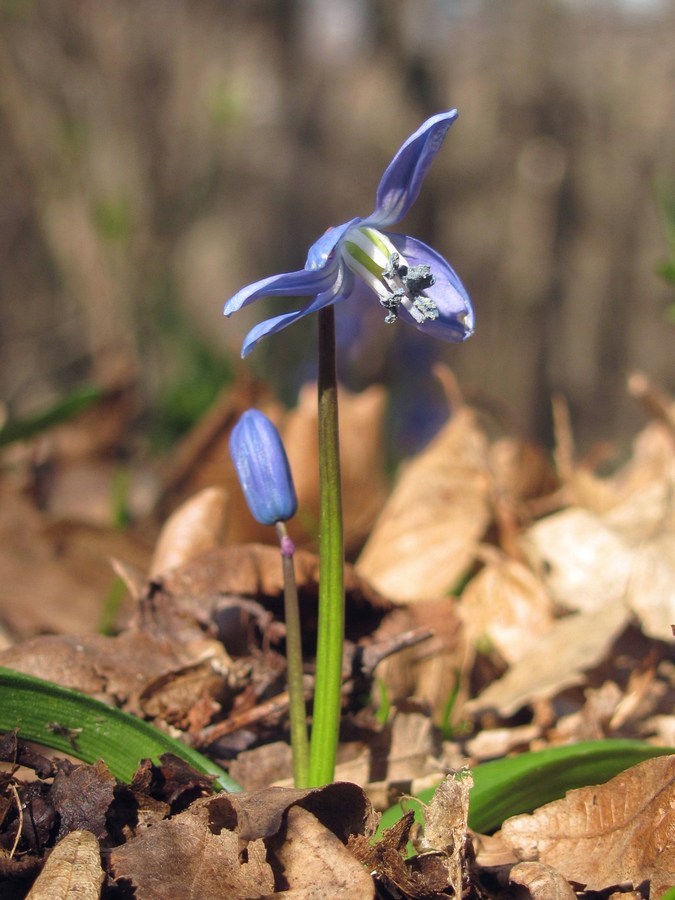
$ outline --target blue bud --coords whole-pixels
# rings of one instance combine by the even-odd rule
[[[288,520],[297,511],[297,500],[289,464],[279,432],[267,416],[255,409],[250,409],[243,414],[230,434],[230,453],[249,508],[256,520],[262,524],[271,525]]]

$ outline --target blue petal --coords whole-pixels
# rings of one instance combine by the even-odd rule
[[[286,453],[279,433],[270,419],[257,409],[250,409],[245,412],[232,430],[230,437],[230,450],[232,459],[249,508],[254,518],[262,524],[272,525],[290,519],[297,511],[297,499]]]
[[[444,258],[422,242],[405,235],[385,233],[410,265],[428,265],[436,279],[434,285],[425,292],[435,303],[439,312],[439,318],[418,324],[402,305],[399,310],[400,318],[425,333],[447,341],[461,342],[470,337],[474,330],[474,314],[470,299],[458,276]]]
[[[238,292],[225,304],[224,315],[229,316],[243,307],[260,298],[268,296],[302,296],[315,295],[329,289],[337,275],[337,264],[313,270],[304,269],[293,272],[271,276],[249,285]]]
[[[246,357],[260,340],[264,337],[278,332],[302,318],[330,305],[340,302],[350,297],[354,286],[354,275],[345,265],[341,265],[337,276],[331,289],[319,294],[309,303],[299,310],[270,318],[259,323],[250,330],[243,341],[241,356]]]
[[[365,220],[365,224],[371,224],[376,227],[389,226],[400,221],[408,211],[418,197],[422,182],[430,165],[441,146],[449,128],[458,115],[457,109],[430,117],[413,135],[408,138],[398,151],[385,171],[377,190],[375,211]]]
[[[337,245],[344,235],[353,225],[360,224],[361,218],[356,218],[339,226],[329,228],[310,248],[305,266],[309,270],[319,270],[325,266],[335,249]]]

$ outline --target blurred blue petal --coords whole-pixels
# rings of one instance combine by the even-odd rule
[[[289,465],[283,444],[278,431],[270,419],[258,410],[250,409],[243,414],[232,430],[230,437],[230,453],[249,508],[255,519],[262,524],[271,525],[291,519],[297,509],[297,500]]]

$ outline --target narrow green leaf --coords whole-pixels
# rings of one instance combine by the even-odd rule
[[[34,416],[8,421],[0,429],[0,448],[18,440],[25,440],[46,429],[61,423],[87,408],[103,397],[104,393],[101,388],[93,387],[85,387],[74,391],[41,413]]]
[[[527,752],[514,757],[504,758],[477,765],[472,770],[474,785],[470,795],[469,826],[478,833],[494,832],[509,817],[523,813],[528,813],[549,802],[563,797],[568,790],[605,782],[626,769],[652,757],[675,753],[675,748],[656,747],[640,741],[610,739],[549,748],[544,750]],[[392,826],[403,814],[400,804],[383,813],[379,831]],[[424,804],[429,803],[436,788],[430,788],[420,792],[417,798]],[[423,822],[423,811],[421,805],[415,817]]]
[[[114,776],[127,783],[131,780],[141,760],[147,758],[157,761],[162,754],[169,752],[179,757],[202,773],[216,776],[216,787],[233,792],[242,790],[220,767],[197,751],[178,741],[146,722],[79,692],[0,666],[0,733],[17,730],[20,738],[35,742],[69,754],[89,764],[103,758]]]

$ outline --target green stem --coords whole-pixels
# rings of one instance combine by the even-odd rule
[[[301,627],[298,598],[293,559],[294,547],[283,522],[277,522],[276,527],[280,542],[283,569],[286,637],[287,674],[289,700],[289,711],[294,780],[296,789],[306,787],[308,783],[309,752],[307,728],[307,715],[304,695]]]
[[[319,537],[320,569],[316,678],[309,769],[309,782],[312,787],[333,782],[339,733],[341,701],[342,665],[344,637],[344,560],[338,429],[338,411],[334,309],[330,306],[319,311],[319,360],[318,393],[320,499],[320,533]]]

